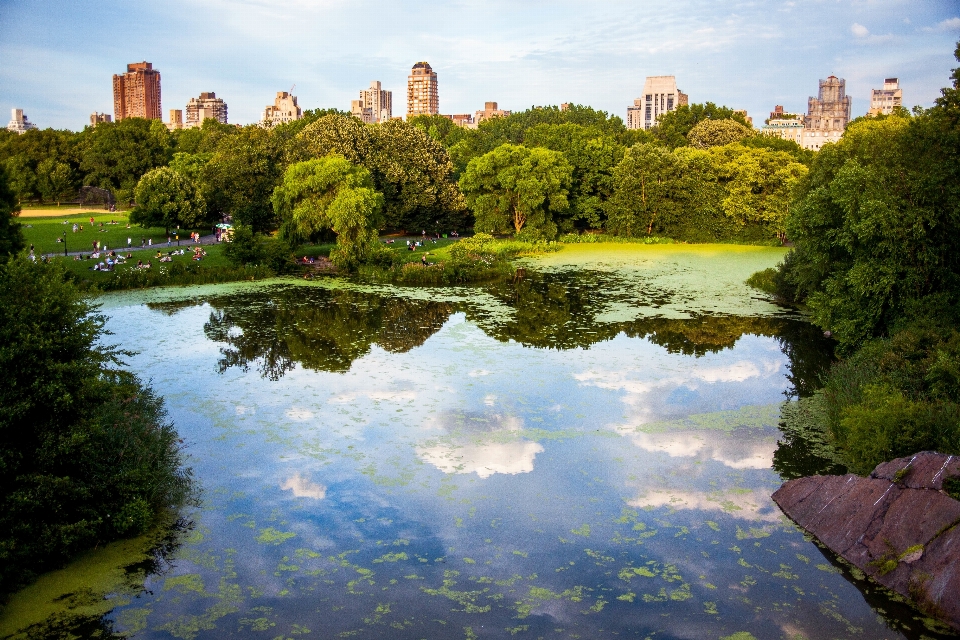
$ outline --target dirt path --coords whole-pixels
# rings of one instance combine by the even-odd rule
[[[24,218],[53,217],[69,216],[79,214],[93,215],[97,216],[112,213],[101,209],[84,208],[72,207],[62,207],[54,209],[25,209],[20,212],[19,217]],[[125,216],[126,212],[113,212],[113,216]]]

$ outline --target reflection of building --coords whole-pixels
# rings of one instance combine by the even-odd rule
[[[383,90],[380,81],[372,81],[369,89],[360,91],[360,99],[351,102],[351,113],[366,123],[372,123],[385,122],[392,119],[392,91]]]
[[[302,111],[297,102],[297,97],[285,91],[277,92],[274,104],[266,107],[262,115],[260,124],[264,126],[272,126],[283,123],[299,120],[302,116]]]
[[[678,106],[688,105],[688,96],[680,91],[676,86],[675,76],[652,76],[646,78],[642,96],[634,101],[634,105],[627,108],[627,129],[649,129],[655,126],[659,115],[675,110]]]
[[[820,81],[818,98],[810,97],[808,101],[808,112],[804,119],[804,130],[802,146],[808,149],[819,150],[825,143],[838,141],[842,136],[847,124],[851,117],[852,97],[845,95],[845,80],[831,75],[825,80]]]
[[[36,125],[30,122],[23,110],[14,108],[11,111],[12,118],[6,127],[8,131],[14,132],[18,134],[24,134],[29,130],[33,130],[37,129]]]
[[[169,131],[184,129],[183,115],[183,111],[178,109],[171,109],[169,112],[169,121],[165,124]]]
[[[108,123],[112,122],[112,117],[110,114],[95,112],[90,115],[90,125],[95,126],[101,123]]]
[[[870,115],[891,114],[895,108],[902,107],[902,91],[899,85],[898,78],[887,78],[884,82],[883,89],[872,89],[870,108],[868,112]]]
[[[502,110],[498,109],[498,105],[497,102],[485,102],[485,108],[481,111],[476,111],[474,117],[474,122],[478,125],[485,120],[488,120],[497,117],[506,117],[512,114],[510,111]]]
[[[221,98],[217,98],[214,92],[202,92],[198,98],[191,98],[187,104],[185,109],[186,115],[184,125],[187,128],[200,127],[206,119],[213,119],[223,124],[227,124],[227,105]]]
[[[437,75],[427,62],[421,61],[414,65],[408,78],[407,111],[407,117],[422,115],[434,115],[439,114],[438,84]]]
[[[113,75],[114,115],[116,121],[131,117],[136,117],[161,120],[161,78],[158,70],[154,70],[151,63],[145,61],[128,64],[126,73]]]

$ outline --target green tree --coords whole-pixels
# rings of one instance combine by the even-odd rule
[[[808,171],[806,166],[798,162],[789,154],[760,148],[746,148],[736,143],[722,147],[714,147],[711,151],[715,159],[725,192],[722,207],[724,213],[740,227],[752,224],[763,226],[778,237],[781,241],[785,238],[786,222],[790,205]]]
[[[4,163],[8,180],[8,186],[15,195],[19,205],[23,199],[28,199],[37,194],[37,180],[35,171],[29,160],[28,156],[24,153],[20,153],[7,159]]]
[[[366,125],[353,116],[327,115],[305,128],[298,138],[300,159],[338,155],[369,170],[377,190],[383,194],[385,225],[391,229],[434,230],[463,227],[465,209],[463,199],[453,179],[453,166],[444,147],[418,127],[399,121],[392,121],[375,125]]]
[[[0,165],[0,263],[6,260],[12,255],[23,249],[25,245],[20,224],[15,220],[20,210],[13,194],[9,188],[7,179],[4,169]]]
[[[285,151],[273,131],[256,126],[247,126],[221,139],[211,158],[205,163],[201,172],[201,182],[211,213],[216,216],[231,215],[236,222],[248,225],[258,232],[276,228],[276,218],[271,203],[271,196],[281,177],[285,163]]]
[[[754,135],[754,131],[741,123],[731,119],[722,119],[718,120],[709,119],[698,122],[686,136],[690,145],[696,148],[705,149],[740,142],[744,139]]]
[[[40,192],[44,197],[56,201],[59,207],[61,198],[73,189],[73,173],[69,164],[56,161],[53,157],[41,162],[37,168],[37,180]]]
[[[161,121],[136,118],[126,118],[116,123],[101,123],[94,127],[86,127],[79,140],[80,168],[84,175],[83,184],[112,190],[119,202],[132,199],[134,189],[142,176],[152,169],[167,165],[170,159],[171,147],[171,136]]]
[[[536,239],[553,238],[558,230],[552,216],[569,208],[568,195],[573,169],[561,153],[542,148],[529,149],[520,145],[504,144],[493,151],[471,161],[460,180],[460,186],[476,218],[476,229],[483,232],[504,233],[512,228],[515,233]]]
[[[206,209],[202,200],[198,195],[196,188],[190,179],[168,167],[163,167],[149,172],[141,178],[135,190],[136,207],[130,215],[131,222],[147,227],[161,226],[168,230],[172,227],[181,226],[188,228],[198,228],[205,220]]]
[[[363,261],[377,241],[377,230],[382,221],[383,196],[376,191],[369,171],[352,163],[340,156],[328,156],[294,164],[285,171],[282,182],[273,193],[273,206],[282,218],[281,235],[285,238],[294,241],[315,237],[324,230],[331,229],[337,236],[337,246],[331,253],[331,261],[344,268],[354,268]]]
[[[623,159],[614,170],[613,177],[615,192],[606,205],[608,219],[607,228],[617,235],[630,236],[651,235],[656,224],[666,219],[674,218],[682,207],[682,198],[677,189],[680,175],[680,164],[676,155],[661,146],[652,144],[643,144],[628,148]]]
[[[161,400],[131,374],[116,368],[122,353],[102,345],[104,317],[71,283],[62,265],[15,259],[0,266],[0,370],[3,378],[0,387],[0,541],[0,592],[8,592],[42,570],[57,567],[79,551],[122,537],[140,533],[189,497],[191,486],[189,471],[183,470],[182,444],[164,412]]]
[[[731,119],[747,127],[746,120],[732,109],[724,106],[719,107],[713,103],[709,102],[703,104],[683,105],[678,107],[674,110],[663,114],[658,118],[656,126],[651,130],[652,136],[662,144],[672,149],[690,144],[687,137],[691,130],[699,123],[708,119],[712,120]]]
[[[623,158],[625,147],[618,142],[616,138],[597,127],[567,123],[558,125],[540,124],[525,131],[524,145],[528,147],[542,147],[563,153],[573,169],[570,193],[570,207],[567,214],[559,216],[557,222],[561,232],[568,232],[578,228],[603,228],[606,217],[603,207],[613,190],[612,173],[614,168]]]

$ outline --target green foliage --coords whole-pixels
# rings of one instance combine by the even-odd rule
[[[283,221],[280,235],[294,241],[315,238],[324,230],[331,229],[337,234],[337,248],[331,252],[331,261],[343,268],[352,269],[361,263],[377,240],[377,230],[382,221],[383,196],[375,190],[370,172],[353,164],[341,156],[328,156],[291,165],[284,174],[282,183],[274,190],[273,205]]]
[[[689,145],[688,135],[698,124],[706,120],[733,120],[746,127],[747,123],[742,115],[734,113],[734,110],[724,106],[719,107],[713,103],[709,102],[703,104],[683,105],[659,116],[656,126],[652,129],[651,134],[657,142],[671,149]]]
[[[236,266],[266,266],[276,273],[284,273],[290,271],[294,264],[293,251],[289,244],[281,239],[268,239],[244,225],[236,225],[233,230],[231,242],[224,244],[224,254],[229,261]]]
[[[251,125],[238,130],[233,134],[222,138],[212,156],[204,165],[201,174],[202,192],[206,198],[211,213],[217,216],[232,215],[236,222],[248,225],[258,232],[275,228],[277,220],[271,204],[271,196],[283,173],[285,151],[278,132]]]
[[[699,122],[691,129],[687,136],[690,146],[701,149],[723,146],[739,142],[754,135],[753,130],[737,121],[730,119],[707,119]]]
[[[504,233],[510,230],[529,239],[552,239],[557,233],[554,214],[567,210],[569,203],[567,197],[572,175],[572,168],[561,153],[541,148],[529,149],[523,146],[504,144],[487,154],[471,161],[460,181],[460,186],[476,218],[476,228],[483,232]]]
[[[71,179],[69,186],[62,189],[61,194],[79,187],[79,165],[80,161],[78,143],[82,135],[69,131],[47,129],[29,131],[25,134],[19,135],[4,131],[5,135],[0,137],[0,163],[6,167],[11,188],[19,202],[41,197],[38,168],[43,162],[49,160],[67,165]],[[61,175],[66,172],[61,168]]]
[[[604,132],[600,127],[567,123],[558,125],[539,124],[525,131],[524,144],[529,147],[542,147],[563,153],[573,169],[569,200],[570,204],[569,211],[558,213],[557,224],[562,232],[571,231],[575,228],[603,228],[606,217],[603,206],[613,192],[612,171],[624,156],[625,146],[614,136]]]
[[[66,195],[72,191],[74,183],[72,170],[69,164],[60,162],[53,158],[48,158],[40,163],[37,167],[36,173],[38,190],[43,197],[55,201],[59,204],[62,196]]]
[[[88,127],[79,135],[78,150],[81,159],[80,168],[85,175],[84,184],[111,190],[119,203],[133,198],[133,191],[141,177],[149,171],[167,165],[172,149],[170,135],[162,121],[137,118],[126,118],[118,122],[101,123],[94,127]]]
[[[761,271],[755,272],[744,282],[749,286],[769,294],[776,294],[776,276],[779,271],[775,268],[768,268]]]
[[[366,168],[372,175],[375,187],[384,197],[384,225],[389,228],[415,231],[426,230],[436,231],[463,228],[466,221],[463,199],[453,179],[453,166],[442,144],[426,133],[423,128],[399,121],[391,121],[374,125],[366,125],[352,115],[327,115],[308,126],[297,136],[297,157],[302,160],[338,154],[353,163]]]
[[[15,201],[15,197],[8,185],[7,177],[2,167],[0,167],[0,264],[12,255],[23,249],[25,245],[21,227],[15,218],[19,211],[19,206]]]
[[[8,591],[30,579],[34,572],[60,565],[78,551],[123,536],[143,532],[161,512],[181,505],[191,491],[190,473],[182,468],[181,440],[166,419],[161,400],[132,375],[115,367],[123,353],[102,345],[104,319],[67,279],[61,266],[14,259],[0,267],[0,368],[3,372],[0,401],[5,410],[0,413],[0,592]]]
[[[782,240],[785,236],[785,226],[790,204],[800,188],[801,182],[808,172],[807,167],[796,161],[789,154],[761,148],[749,148],[738,145],[711,148],[718,169],[720,181],[725,188],[725,196],[721,204],[723,212],[741,228],[751,223],[769,229]]]
[[[181,226],[188,228],[196,228],[206,220],[206,205],[199,196],[192,179],[166,166],[149,172],[141,178],[134,193],[138,205],[130,215],[131,222],[146,227],[162,226],[166,229]]]

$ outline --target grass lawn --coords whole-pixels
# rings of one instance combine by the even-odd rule
[[[118,273],[130,270],[135,270],[138,261],[142,260],[146,264],[149,260],[152,264],[152,270],[163,268],[169,269],[173,264],[195,265],[203,269],[232,268],[233,266],[223,254],[223,245],[203,245],[207,255],[200,261],[193,261],[193,252],[185,242],[181,247],[185,251],[184,255],[178,255],[172,256],[173,262],[162,264],[156,256],[159,250],[164,257],[177,247],[155,247],[151,250],[134,249],[129,251],[124,250],[118,251],[118,255],[126,256],[130,252],[134,256],[127,259],[125,264],[117,265],[114,271]],[[93,265],[101,261],[91,260],[88,255],[86,260],[75,260],[73,256],[65,259],[61,256],[55,259],[62,261],[70,272],[74,274],[81,280],[86,280],[95,284],[104,282],[115,276],[110,272],[93,271]]]
[[[455,238],[442,238],[435,243],[428,239],[422,247],[417,247],[416,251],[410,251],[406,243],[407,238],[396,239],[396,242],[385,246],[399,255],[403,263],[420,262],[424,253],[428,254],[427,258],[430,263],[442,262],[450,259],[449,248],[459,240]]]
[[[117,212],[92,211],[83,213],[51,217],[19,217],[27,246],[34,244],[36,255],[51,254],[64,254],[64,242],[57,242],[58,238],[62,240],[66,231],[66,247],[69,252],[81,251],[90,252],[96,239],[110,249],[127,250],[127,237],[131,238],[133,246],[139,248],[142,239],[166,245],[167,237],[163,228],[144,228],[134,225],[127,229],[129,218],[127,212]],[[181,246],[189,245],[189,230],[180,230]],[[82,231],[72,232],[73,223],[84,226]],[[209,229],[200,229],[201,234],[210,234]],[[94,217],[94,225],[90,224],[90,217]],[[102,231],[99,223],[103,223]],[[110,224],[111,220],[117,224]]]

